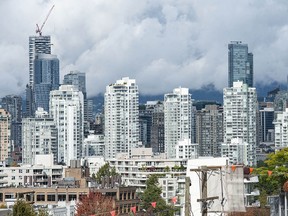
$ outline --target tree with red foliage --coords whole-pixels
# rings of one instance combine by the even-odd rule
[[[90,191],[88,195],[87,196],[82,198],[82,199],[76,206],[77,212],[76,216],[85,216],[96,215],[107,216],[111,216],[110,211],[114,210],[113,209],[113,197],[109,196],[102,195],[102,193]]]

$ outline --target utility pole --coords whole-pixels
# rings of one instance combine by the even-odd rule
[[[201,178],[199,175],[199,177],[201,181],[201,198],[196,200],[198,201],[196,202],[201,202],[202,206],[201,205],[202,211],[202,216],[207,216],[208,214],[208,201],[211,200],[218,199],[219,197],[220,196],[208,197],[207,196],[207,185],[208,177],[207,175],[208,171],[218,170],[221,169],[221,166],[208,166],[210,167],[204,166],[199,167],[201,168],[196,169],[192,169],[189,171],[193,171],[198,172],[201,174]]]
[[[190,198],[190,190],[191,182],[190,177],[185,177],[185,216],[190,216],[191,207]]]

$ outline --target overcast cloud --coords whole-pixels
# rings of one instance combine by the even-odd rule
[[[0,63],[0,97],[9,94],[18,94],[23,92],[28,81],[28,36],[35,35],[36,23],[41,25],[51,7],[56,4],[43,30],[43,35],[51,35],[53,44],[52,53],[57,55],[60,60],[61,68],[61,78],[71,70],[78,70],[86,73],[88,95],[92,96],[105,91],[105,86],[125,76],[136,79],[141,93],[146,94],[160,94],[173,91],[172,89],[179,86],[197,89],[204,85],[214,83],[215,87],[220,90],[227,85],[227,44],[233,40],[240,40],[249,45],[249,49],[254,55],[254,65],[255,81],[265,83],[273,81],[285,81],[288,73],[288,0],[282,0],[176,0],[80,0],[60,0],[56,1],[32,0],[27,1],[15,0],[1,0],[0,5],[1,20],[0,25],[0,50],[1,54]]]

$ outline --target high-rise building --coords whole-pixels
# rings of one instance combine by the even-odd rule
[[[228,46],[228,86],[231,87],[233,86],[233,82],[237,81],[241,81],[246,84],[249,86],[247,87],[253,87],[253,55],[252,53],[248,53],[248,45],[244,43],[243,45],[241,41],[232,41]]]
[[[35,109],[39,108],[37,107],[42,107],[45,111],[49,112],[49,97],[50,91],[59,89],[59,60],[56,55],[46,54],[37,54],[34,61],[34,97]]]
[[[84,146],[83,157],[98,156],[103,156],[105,153],[104,136],[103,134],[99,135],[91,134],[86,138],[84,140]]]
[[[286,108],[286,110],[280,113],[277,113],[276,118],[274,122],[275,128],[275,148],[279,150],[280,149],[288,147],[288,123],[287,125],[288,119],[288,108]]]
[[[93,108],[93,101],[87,99],[86,84],[86,74],[82,72],[76,71],[69,71],[71,72],[65,75],[64,74],[63,84],[68,85],[72,85],[77,86],[78,89],[83,93],[84,99],[84,120],[88,122],[94,121],[93,120],[93,114],[92,116]]]
[[[144,105],[140,105],[139,114],[139,131],[140,141],[141,141],[143,146],[146,147],[151,147],[151,138],[152,120],[152,115],[154,108],[154,106],[150,104],[153,103],[153,102],[149,101],[146,101],[148,102]],[[158,103],[156,102],[154,101],[154,103]]]
[[[72,85],[77,86],[78,90],[82,92],[83,94],[84,99],[88,98],[87,97],[86,88],[86,77],[85,73],[77,71],[69,71],[71,72],[65,75],[64,74],[63,84],[66,85]]]
[[[61,85],[58,90],[54,90],[50,92],[50,108],[49,106],[50,117],[54,118],[55,123],[58,130],[58,150],[57,161],[67,164],[70,164],[70,160],[79,159],[82,157],[83,144],[84,134],[84,119],[84,101],[82,92],[78,90],[78,88],[72,85]]]
[[[164,106],[163,101],[158,101],[155,105],[153,109],[152,116],[151,138],[151,145],[153,152],[164,153],[165,151],[165,141],[164,136],[165,138],[164,121]]]
[[[12,145],[11,154],[12,158],[14,161],[21,162],[22,158],[22,142],[21,137],[22,123],[22,99],[20,96],[14,95],[8,95],[4,97],[3,97],[1,102],[2,108],[9,112],[11,116],[11,147]]]
[[[246,84],[241,81],[233,83],[233,87],[224,88],[223,93],[223,98],[224,106],[223,104],[224,128],[224,144],[231,144],[232,139],[240,138],[244,143],[248,143],[247,157],[248,165],[252,166],[256,165],[256,130],[257,132],[256,125],[257,97],[256,88],[251,88]]]
[[[10,157],[11,149],[10,137],[11,133],[11,128],[10,130],[11,124],[11,117],[10,113],[5,110],[1,108],[0,109],[0,130],[1,134],[0,139],[0,161],[4,161]]]
[[[42,53],[47,54],[51,54],[51,40],[50,36],[30,36],[29,39],[29,86],[33,86],[34,82],[34,62],[36,55]]]
[[[273,125],[274,117],[274,108],[272,107],[265,107],[259,111],[260,121],[260,126],[259,124],[260,132],[260,137],[261,135],[259,142],[274,142],[274,123]]]
[[[104,100],[105,130],[104,128],[105,136],[105,158],[115,158],[117,153],[126,153],[130,154],[132,148],[138,147],[139,137],[139,98],[138,87],[135,80],[128,77],[125,77],[120,80],[117,80],[115,84],[107,85]]]
[[[57,162],[57,131],[55,123],[53,118],[49,117],[49,114],[43,108],[39,107],[36,112],[34,117],[27,118],[23,118],[22,124],[23,124],[22,136],[23,144],[23,164],[31,164],[29,165],[35,164],[35,159],[36,155],[43,154],[53,154],[54,158],[54,162]]]
[[[212,156],[216,157],[221,155],[221,144],[223,141],[223,109],[222,109],[217,105],[206,105],[204,109],[197,111],[196,118],[196,141],[199,145],[199,155],[202,156]]]
[[[34,61],[36,57],[37,54],[51,54],[51,40],[50,36],[30,36],[29,39],[29,84],[27,84],[26,89],[26,98],[25,117],[30,117],[34,116],[36,108],[35,109],[34,98],[34,82],[35,78]]]
[[[192,102],[191,95],[188,88],[175,88],[172,93],[168,93],[164,95],[164,117],[165,139],[165,151],[168,158],[176,158],[176,146],[179,141],[183,141],[185,139],[191,139],[191,124]]]

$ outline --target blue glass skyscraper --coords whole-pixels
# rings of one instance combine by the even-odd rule
[[[253,55],[252,53],[248,53],[248,45],[244,43],[243,45],[241,41],[232,41],[228,46],[228,85],[229,87],[233,87],[233,82],[237,81],[241,81],[246,84],[250,87],[253,87]]]
[[[35,105],[35,109],[37,109],[37,107],[42,107],[45,111],[49,112],[49,97],[50,91],[59,89],[59,61],[56,55],[46,54],[37,54],[35,59],[34,62],[34,93]]]

